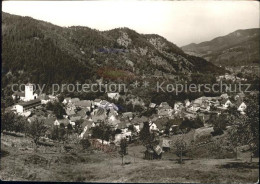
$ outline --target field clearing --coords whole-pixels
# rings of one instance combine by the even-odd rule
[[[258,171],[259,163],[258,158],[254,158],[252,163],[249,163],[250,160],[247,154],[241,155],[238,161],[232,158],[228,159],[188,159],[187,157],[184,164],[178,164],[176,160],[177,156],[171,152],[164,154],[162,160],[155,160],[149,161],[143,159],[143,151],[146,149],[142,146],[133,144],[128,146],[128,154],[124,159],[126,165],[121,165],[121,158],[118,154],[109,155],[96,150],[71,152],[70,153],[60,152],[59,148],[53,152],[53,147],[51,152],[48,147],[44,148],[39,148],[38,152],[33,152],[32,145],[27,138],[16,138],[19,145],[24,145],[23,149],[18,149],[14,142],[10,147],[13,138],[12,136],[2,135],[1,148],[1,168],[0,180],[7,180],[30,181],[64,181],[97,182],[187,182],[218,183],[256,183],[259,177]]]

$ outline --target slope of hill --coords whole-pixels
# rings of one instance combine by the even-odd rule
[[[88,79],[96,79],[100,78],[99,73],[100,68],[105,68],[106,70],[125,71],[126,75],[131,74],[135,76],[146,75],[152,75],[157,71],[169,75],[191,73],[221,73],[224,71],[203,59],[187,55],[178,47],[161,36],[155,35],[144,35],[127,28],[119,28],[107,31],[100,31],[81,26],[65,27],[61,27],[42,21],[36,20],[32,18],[13,15],[6,13],[2,13],[2,65],[4,69],[4,74],[8,74],[12,76],[13,82],[26,82],[28,81],[43,84],[76,82],[77,81],[84,82]]]
[[[202,57],[207,60],[217,65],[231,66],[246,65],[254,64],[259,63],[259,55],[260,57],[259,51],[260,31],[259,27],[254,29],[238,30],[227,35],[226,36],[218,37],[210,41],[203,42],[198,44],[193,43],[182,47],[185,53],[193,55]]]

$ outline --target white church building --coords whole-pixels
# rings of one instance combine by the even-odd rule
[[[28,83],[28,84],[25,85],[25,92],[23,93],[15,93],[13,94],[13,98],[18,98],[23,101],[15,105],[15,110],[16,108],[17,113],[22,113],[29,110],[30,109],[38,106],[41,105],[41,100],[36,98],[38,98],[38,96],[35,92],[34,94],[33,84]],[[20,95],[22,96],[17,96]]]

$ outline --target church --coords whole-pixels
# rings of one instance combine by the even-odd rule
[[[19,92],[19,93],[17,92],[12,95],[14,99],[19,99],[23,102],[21,102],[15,105],[16,112],[18,113],[22,113],[28,110],[41,105],[41,101],[42,100],[38,99],[38,95],[35,93],[34,92],[33,85],[29,83],[25,85],[25,92],[23,93]]]

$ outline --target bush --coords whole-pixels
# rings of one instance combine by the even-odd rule
[[[80,140],[80,144],[84,150],[85,149],[86,149],[90,147],[91,145],[90,141],[87,139],[84,139]]]

